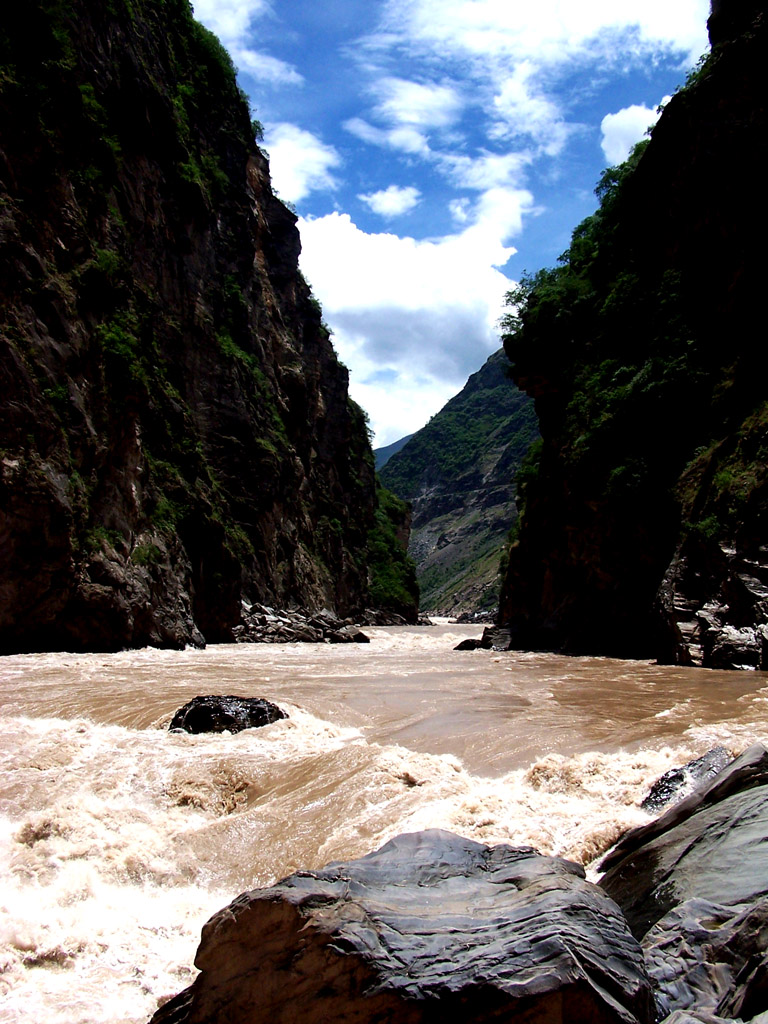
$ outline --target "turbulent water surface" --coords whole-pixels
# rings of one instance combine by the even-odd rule
[[[646,819],[638,805],[657,776],[720,742],[736,752],[768,733],[768,674],[664,668],[644,663],[535,654],[458,653],[451,648],[477,627],[371,629],[371,645],[214,646],[202,651],[170,652],[147,650],[110,655],[27,655],[0,659],[0,1022],[145,1024],[160,1001],[189,983],[201,925],[242,889],[264,885],[292,871],[367,853],[400,831],[444,827],[482,841],[527,844],[589,863],[625,828]],[[236,735],[188,736],[165,731],[173,711],[199,692],[269,697],[287,710],[290,719]]]

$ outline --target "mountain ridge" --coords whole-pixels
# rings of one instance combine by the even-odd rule
[[[510,526],[509,513],[514,507],[515,473],[537,432],[532,402],[514,387],[508,376],[509,363],[502,350],[498,350],[470,377],[462,390],[453,398],[385,464],[380,475],[386,486],[413,505],[410,550],[417,567],[424,611],[433,614],[491,613],[498,603],[499,561]]]

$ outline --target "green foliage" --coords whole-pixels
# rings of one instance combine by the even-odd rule
[[[518,508],[523,503],[526,489],[539,478],[540,463],[543,446],[543,441],[538,437],[529,447],[525,455],[521,461],[515,477],[517,492],[517,500]]]
[[[368,535],[369,594],[373,606],[378,609],[394,612],[414,621],[418,612],[419,592],[415,565],[409,557],[401,535],[409,514],[406,504],[377,482],[377,505],[374,525]]]
[[[491,358],[483,369],[471,378],[464,390],[453,399],[398,452],[382,467],[381,478],[385,485],[406,500],[412,500],[426,487],[438,482],[458,481],[465,475],[477,475],[484,464],[494,462],[501,447],[508,448],[511,462],[520,460],[537,433],[535,412],[529,399],[516,389],[506,375],[507,361],[500,351]]]
[[[246,370],[254,388],[254,399],[264,411],[267,423],[273,432],[272,437],[264,440],[269,442],[270,447],[276,451],[275,444],[281,440],[287,443],[287,433],[274,398],[274,388],[262,370],[257,359],[252,355],[244,351],[232,338],[228,331],[220,330],[216,335],[216,339],[223,356]]]
[[[105,352],[120,359],[130,368],[138,367],[140,348],[137,334],[138,326],[136,317],[128,311],[119,311],[114,317],[96,327],[96,336]]]
[[[175,499],[162,495],[156,502],[150,518],[153,525],[159,529],[171,533],[175,532],[179,524],[184,518],[188,511],[188,506],[184,503]]]
[[[123,262],[119,254],[113,250],[94,247],[94,255],[87,269],[109,284],[115,284],[123,271]]]
[[[162,562],[162,553],[159,547],[152,543],[144,543],[135,546],[131,554],[131,560],[134,564],[149,568]]]
[[[121,543],[122,537],[120,533],[114,530],[106,528],[102,526],[95,526],[87,531],[83,540],[83,546],[86,551],[94,553],[100,550],[106,545],[114,547]]]

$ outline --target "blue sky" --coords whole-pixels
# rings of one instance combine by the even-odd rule
[[[572,228],[595,208],[594,186],[604,166],[619,162],[657,116],[656,109],[677,87],[706,48],[707,0],[424,0],[196,0],[195,13],[228,47],[257,117],[263,122],[275,190],[301,214],[302,268],[322,305],[340,357],[351,370],[351,394],[369,413],[377,445],[385,445],[425,424],[499,345],[497,326],[505,294],[522,272],[553,264],[568,244]]]

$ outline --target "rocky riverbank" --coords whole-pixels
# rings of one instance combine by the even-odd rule
[[[486,846],[438,829],[400,836],[360,860],[332,864],[322,871],[299,871],[271,887],[242,894],[205,925],[195,964],[202,971],[192,986],[158,1009],[151,1024],[207,1024],[305,1021],[386,1022],[489,1021],[705,1024],[768,1022],[768,863],[764,855],[768,826],[768,750],[759,743],[722,769],[722,749],[677,773],[679,783],[698,775],[699,787],[648,824],[628,833],[603,861],[600,884],[588,883],[580,866],[561,858],[540,856],[532,847]],[[675,799],[675,780],[666,780],[665,797]]]
[[[244,605],[240,623],[231,631],[237,643],[291,643],[295,642],[318,643],[368,643],[369,639],[360,626],[384,626],[407,625],[406,619],[396,613],[367,608],[361,617],[340,618],[327,608],[314,613],[306,610],[278,609],[259,604]],[[430,625],[429,619],[419,618],[418,625]]]

